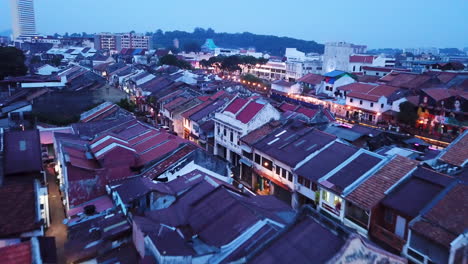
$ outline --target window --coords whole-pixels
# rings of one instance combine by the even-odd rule
[[[326,190],[322,190],[322,198],[325,202],[329,202],[330,195]]]
[[[227,129],[223,129],[223,135],[226,136],[227,136]]]
[[[353,98],[350,98],[350,102],[352,103],[353,102]]]
[[[379,76],[379,74],[380,73],[376,72],[376,76]]]
[[[292,173],[288,171],[287,173],[288,175],[288,179],[291,183],[293,180]]]
[[[285,178],[288,176],[286,175],[287,171],[285,169],[281,168],[282,172],[281,175],[284,179]]]
[[[277,175],[281,175],[281,167],[277,166],[276,166],[276,173]]]
[[[386,210],[385,208],[384,217],[384,221],[389,224],[392,224],[393,222],[393,213],[390,208],[389,210],[388,207]]]
[[[375,104],[371,102],[370,105],[370,107],[373,107],[374,105]]]
[[[304,184],[304,178],[300,176],[298,176],[298,183],[302,185]]]
[[[313,191],[317,191],[318,189],[318,187],[316,183],[314,182],[312,182],[311,188]]]
[[[310,188],[310,180],[309,179],[305,179],[304,184],[305,187]]]
[[[356,66],[353,66],[353,72],[355,72],[355,70]]]
[[[231,131],[230,136],[230,141],[233,142],[234,142],[234,133],[235,132]]]
[[[381,108],[384,108],[384,104],[381,104]]]
[[[421,262],[422,263],[424,263],[424,257],[420,254],[410,248],[407,249],[408,255],[417,260]]]
[[[361,101],[360,99],[360,105],[364,104],[363,103],[362,99]]]
[[[272,165],[272,161],[268,159],[267,159],[264,157],[262,157],[262,166],[267,169],[271,171],[273,169]]]
[[[254,158],[255,163],[260,164],[261,162],[261,156],[260,155],[255,153]]]

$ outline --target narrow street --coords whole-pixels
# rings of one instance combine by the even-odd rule
[[[59,188],[56,182],[56,178],[54,175],[53,167],[46,167],[47,176],[49,197],[50,215],[51,224],[46,232],[46,236],[55,237],[56,244],[57,250],[57,257],[58,263],[65,263],[64,249],[64,245],[67,240],[67,226],[62,223],[65,218],[64,210],[60,195]]]

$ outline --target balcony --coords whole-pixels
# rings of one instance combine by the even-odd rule
[[[400,252],[402,251],[403,247],[406,243],[406,241],[395,234],[384,228],[378,225],[372,225],[371,228],[371,235],[375,238],[386,244],[397,251]]]

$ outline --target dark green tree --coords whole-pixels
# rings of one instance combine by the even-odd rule
[[[397,115],[397,118],[399,122],[405,124],[413,126],[418,118],[417,109],[413,104],[407,101],[405,102],[404,102],[399,105],[400,111]]]
[[[169,54],[160,58],[159,63],[159,65],[169,65],[176,66],[183,69],[190,69],[192,68],[191,64],[186,61],[178,59],[176,56]]]
[[[27,68],[25,64],[25,57],[22,51],[13,47],[0,47],[0,80],[2,80],[8,76],[19,76],[27,74]]]
[[[54,66],[60,66],[63,59],[64,58],[63,55],[62,55],[58,54],[60,55],[55,55],[51,58],[50,63]]]
[[[130,112],[134,112],[136,109],[136,105],[132,102],[125,98],[123,98],[119,102],[115,103],[122,108]]]
[[[202,49],[201,48],[200,44],[194,41],[190,42],[189,42],[185,44],[184,43],[183,50],[188,53],[191,52],[198,52]]]

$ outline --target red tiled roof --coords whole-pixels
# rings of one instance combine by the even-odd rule
[[[170,155],[167,155],[167,158],[153,166],[145,172],[141,176],[147,177],[153,179],[157,177],[161,174],[169,167],[193,151],[198,148],[195,145],[191,144],[186,144],[180,149],[176,152]]]
[[[376,86],[368,84],[361,84],[361,86],[356,86],[356,90],[352,90],[351,92],[346,95],[350,97],[367,100],[370,101],[377,102],[380,97],[384,96],[388,98],[389,96],[398,90],[398,88],[386,85],[380,85]],[[365,89],[370,89],[366,92]],[[357,90],[360,89],[360,91]]]
[[[419,96],[410,96],[406,97],[407,101],[411,103],[416,106],[420,105],[419,104]]]
[[[1,247],[0,248],[1,263],[4,264],[29,264],[33,263],[31,243],[30,241],[26,241],[21,243],[9,246]]]
[[[376,83],[381,77],[382,76],[366,75],[357,75],[358,82],[365,83]]]
[[[401,156],[397,156],[393,159],[368,179],[362,183],[346,197],[346,200],[350,201],[364,209],[371,209],[385,197],[385,192],[394,184],[418,165],[418,162]]]
[[[285,112],[288,111],[293,111],[299,106],[287,103],[282,103],[279,108],[281,108],[279,109]]]
[[[417,221],[411,228],[427,238],[448,248],[450,248],[450,244],[458,235],[463,233],[468,225],[468,185],[464,184],[459,184],[454,187],[424,215],[421,220]]]
[[[467,130],[461,135],[444,150],[440,158],[440,160],[441,160],[452,165],[461,166],[465,164],[467,162],[468,158],[468,130]]]
[[[240,121],[245,124],[247,124],[251,119],[257,115],[257,114],[265,105],[252,101],[238,114],[237,113],[236,119]]]
[[[349,61],[351,63],[373,63],[374,57],[375,56],[367,55],[351,55]]]
[[[428,89],[423,89],[424,92],[429,96],[435,100],[438,101],[455,96],[459,96],[464,98],[468,100],[468,92],[462,91],[463,90],[458,90],[442,88],[430,88]]]
[[[357,92],[363,93],[366,93],[372,89],[373,88],[377,86],[378,85],[363,83],[355,82],[357,83],[353,83],[341,86],[337,89],[344,91]]]
[[[40,224],[37,222],[36,207],[36,196],[33,181],[32,179],[25,179],[18,177],[13,178],[9,177],[5,179],[4,185],[0,187],[0,237],[18,236],[22,233],[32,231],[39,228]]]
[[[213,101],[207,101],[189,109],[181,114],[181,116],[185,118],[188,118],[192,115],[196,113],[202,109],[213,103]]]
[[[347,97],[356,98],[370,101],[374,102],[378,102],[380,96],[371,95],[364,93],[355,92],[351,92],[347,94]]]
[[[268,123],[255,130],[252,131],[246,135],[241,138],[241,141],[249,145],[253,145],[256,141],[260,139],[264,136],[269,134],[273,130],[281,125],[281,121],[273,121]]]
[[[243,98],[237,98],[229,104],[224,110],[225,111],[230,112],[234,114],[236,114],[247,102],[248,104],[248,100],[247,100]]]
[[[171,110],[179,105],[180,105],[186,102],[191,99],[183,97],[179,97],[164,105],[164,108],[170,111]]]
[[[308,73],[310,74],[305,75],[297,80],[297,82],[302,82],[314,85],[320,84],[321,82],[324,78],[322,75],[312,73]]]
[[[394,70],[396,71],[405,72],[409,72],[412,70],[400,68],[383,67],[371,66],[363,66],[362,69],[365,70],[371,71],[386,72],[390,72]]]
[[[297,109],[296,112],[301,113],[310,118],[313,118],[319,111],[319,109],[313,109],[302,107],[301,107]]]

